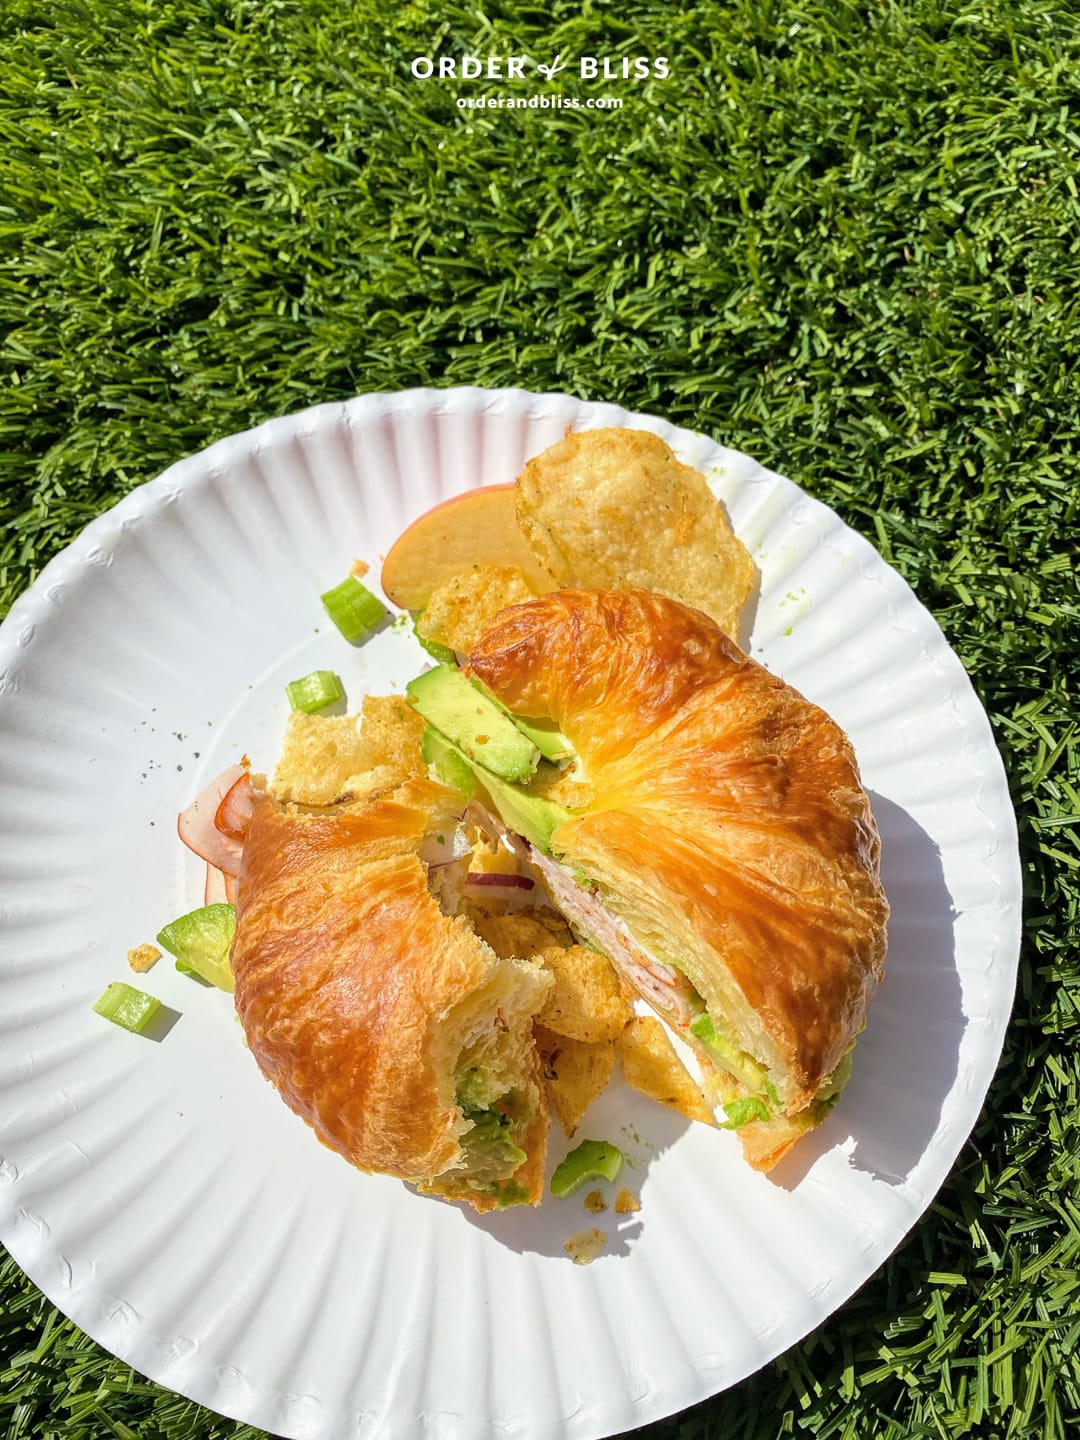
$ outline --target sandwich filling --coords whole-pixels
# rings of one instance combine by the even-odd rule
[[[454,1198],[478,1193],[492,1197],[500,1208],[528,1201],[529,1192],[517,1175],[528,1159],[530,1133],[538,1120],[541,1098],[533,1063],[532,1022],[551,980],[533,961],[499,961],[489,983],[458,1006],[448,1016],[447,1032],[455,1037],[456,1059],[452,1066],[452,1103],[458,1113],[456,1132],[460,1149],[456,1160],[436,1178],[420,1183],[420,1188]],[[418,853],[426,868],[429,889],[447,916],[458,912],[472,848],[460,823],[426,836]]]
[[[554,904],[583,941],[606,956],[664,1020],[693,1047],[702,1064],[716,1103],[723,1106],[727,1127],[736,1129],[786,1116],[786,1107],[769,1074],[769,1067],[731,1038],[734,1026],[710,1010],[692,982],[672,959],[656,955],[630,932],[583,870],[571,871],[550,854],[551,833],[569,813],[523,786],[494,777],[441,736],[442,749],[429,751],[443,781],[460,780],[462,771],[444,769],[447,754],[461,762],[472,798],[485,803],[471,806],[469,813],[490,827],[491,833],[536,872]],[[851,1047],[808,1106],[797,1114],[800,1131],[812,1128],[823,1120],[837,1100],[851,1069]],[[581,774],[576,760],[571,774]]]
[[[706,1063],[716,1101],[724,1106],[728,1128],[741,1128],[756,1121],[770,1121],[787,1113],[766,1066],[730,1038],[730,1027],[709,1012],[704,999],[678,966],[649,952],[590,887],[588,876],[582,871],[573,872],[522,837],[498,825],[503,841],[538,872],[552,901],[586,943],[601,951]],[[809,1129],[820,1123],[836,1103],[851,1072],[854,1040],[835,1070],[827,1077],[808,1108],[798,1113],[800,1128]]]
[[[427,720],[423,754],[441,779],[478,803],[497,837],[536,872],[553,903],[584,943],[601,952],[699,1056],[714,1103],[724,1106],[727,1127],[741,1130],[762,1121],[805,1130],[819,1124],[835,1103],[851,1070],[851,1045],[807,1105],[802,1095],[794,1113],[753,1043],[747,1048],[745,1024],[737,1023],[717,994],[705,1000],[675,953],[657,951],[656,936],[641,937],[641,924],[631,926],[588,872],[559,862],[555,831],[588,803],[589,786],[579,758],[558,730],[541,734],[534,721],[521,719],[459,671],[445,665],[409,684],[410,701]],[[507,1126],[487,1119],[484,1132],[499,1141],[494,1148],[505,1154]],[[478,1136],[472,1147],[488,1150]]]

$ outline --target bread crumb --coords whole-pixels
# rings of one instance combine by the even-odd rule
[[[127,955],[129,966],[133,971],[141,973],[149,970],[161,957],[162,951],[150,944],[142,944],[128,951]]]
[[[563,1248],[575,1264],[582,1265],[589,1264],[601,1254],[606,1245],[607,1237],[604,1231],[597,1228],[577,1232],[566,1241]]]
[[[631,1214],[640,1211],[640,1203],[628,1189],[622,1188],[616,1197],[614,1208],[617,1214]]]
[[[600,1213],[607,1209],[606,1203],[600,1190],[592,1190],[586,1196],[584,1202],[584,1208],[592,1213]]]
[[[367,562],[362,559],[354,558],[350,567],[350,574],[358,579],[362,579],[368,572],[370,567]]]

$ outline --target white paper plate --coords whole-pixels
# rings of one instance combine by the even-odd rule
[[[155,1380],[220,1411],[289,1437],[589,1437],[624,1430],[677,1411],[739,1380],[806,1335],[877,1269],[929,1203],[972,1127],[996,1063],[1012,1001],[1019,936],[1020,885],[1014,819],[990,728],[958,660],[904,582],[831,512],[750,459],[657,420],[565,397],[464,389],[367,396],[269,423],[177,464],[92,524],[15,606],[0,635],[0,1237],[36,1284],[93,1338]],[[615,1086],[596,1104],[582,1131],[623,1144],[640,1214],[587,1216],[578,1199],[481,1219],[352,1169],[319,1145],[256,1071],[226,996],[178,975],[165,958],[142,982],[180,1016],[160,1043],[123,1033],[90,1012],[105,983],[128,976],[125,952],[201,900],[201,865],[176,842],[173,817],[207,779],[247,751],[259,768],[271,766],[285,718],[284,682],[319,667],[341,672],[351,701],[404,684],[423,658],[406,631],[391,626],[353,650],[326,623],[317,598],[361,556],[373,567],[405,524],[434,502],[471,486],[512,480],[525,460],[573,428],[615,424],[648,427],[711,477],[763,574],[752,651],[831,713],[852,736],[883,836],[884,874],[893,909],[888,969],[841,1106],[770,1179],[747,1169],[734,1136],[695,1127]],[[577,1268],[562,1253],[569,1234],[596,1222],[612,1236],[602,1259]]]

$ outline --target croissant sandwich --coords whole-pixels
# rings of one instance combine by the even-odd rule
[[[290,1107],[310,1124],[322,1142],[361,1169],[397,1176],[426,1192],[466,1202],[481,1211],[540,1200],[548,1118],[532,1031],[532,1018],[544,1003],[551,978],[531,960],[499,959],[462,918],[444,913],[430,885],[462,815],[462,795],[430,780],[417,778],[375,797],[320,810],[258,797],[247,829],[236,903],[237,923],[232,952],[236,1005],[253,1057]]]
[[[751,1164],[765,1170],[830,1110],[847,1078],[854,1043],[883,972],[888,908],[879,876],[879,838],[850,743],[828,715],[747,656],[704,613],[648,591],[623,590],[557,591],[502,612],[471,650],[466,670],[509,714],[564,737],[574,768],[559,770],[542,760],[528,781],[511,786],[473,765],[478,797],[496,817],[508,842],[532,861],[556,904],[582,939],[606,953],[639,994],[695,1049]]]
[[[533,1025],[554,981],[538,960],[500,958],[473,929],[450,888],[441,887],[463,818],[482,818],[534,871],[580,940],[606,954],[633,989],[691,1045],[751,1164],[766,1171],[831,1109],[847,1078],[854,1043],[882,974],[888,909],[880,881],[878,836],[850,744],[830,717],[740,651],[710,617],[671,598],[632,589],[557,591],[502,611],[471,648],[465,674],[443,665],[411,682],[407,698],[424,719],[422,759],[440,779],[409,778],[366,798],[319,805],[258,794],[243,847],[232,958],[237,1010],[260,1068],[322,1141],[362,1170],[384,1173],[481,1211],[540,1200],[549,1119]]]

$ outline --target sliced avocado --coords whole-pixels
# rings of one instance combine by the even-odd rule
[[[571,818],[571,813],[562,806],[501,779],[472,759],[449,739],[429,724],[423,742],[425,759],[440,752],[444,761],[429,760],[444,779],[444,774],[439,767],[449,756],[470,771],[474,787],[473,792],[488,809],[493,810],[510,830],[523,836],[545,854],[551,853],[551,836],[556,829]],[[445,783],[463,788],[454,781],[446,778]]]
[[[499,1210],[519,1205],[529,1203],[529,1192],[523,1184],[511,1178],[505,1181],[497,1182],[490,1187],[490,1193],[496,1197]]]
[[[450,666],[456,666],[456,656],[454,651],[449,647],[441,643],[427,638],[418,630],[421,617],[417,617],[413,625],[414,637],[424,650],[438,662]]]
[[[726,1103],[723,1107],[728,1120],[718,1127],[725,1129],[738,1129],[757,1120],[769,1120],[771,1113],[769,1107],[759,1096],[749,1096]]]
[[[589,1180],[598,1179],[614,1182],[621,1170],[624,1158],[622,1152],[613,1144],[607,1141],[585,1140],[566,1156],[555,1169],[550,1182],[551,1191],[558,1198],[566,1198]]]
[[[526,1153],[512,1139],[513,1124],[508,1116],[494,1109],[482,1110],[464,1109],[465,1119],[472,1121],[472,1128],[462,1136],[462,1144],[468,1153],[470,1164],[478,1167],[484,1165],[514,1171],[527,1159]]]
[[[492,807],[509,829],[523,836],[542,853],[551,854],[551,838],[554,831],[571,818],[570,812],[555,802],[533,795],[482,771],[480,766],[474,773],[480,788],[485,791]]]
[[[215,903],[188,913],[167,924],[157,935],[157,943],[176,957],[177,969],[194,972],[210,983],[230,993],[234,991],[235,984],[230,961],[230,950],[237,923],[233,904]]]
[[[852,1071],[854,1040],[848,1047],[838,1064],[826,1079],[815,1095],[815,1102],[825,1103],[830,1107],[835,1104],[848,1080]]]
[[[485,696],[459,671],[447,665],[440,665],[410,681],[406,688],[406,698],[426,720],[451,741],[469,758],[503,780],[524,781],[532,775],[540,758],[538,749],[490,699]]]
[[[718,1031],[707,1012],[703,1011],[692,1020],[690,1026],[691,1033],[703,1044],[717,1062],[721,1065],[750,1091],[762,1095],[769,1094],[769,1079],[767,1070]]]
[[[536,718],[526,719],[517,715],[487,689],[479,679],[470,676],[470,682],[504,714],[510,719],[513,723],[537,748],[544,759],[556,763],[572,759],[576,756],[572,746],[553,721]]]
[[[443,736],[429,724],[424,729],[421,744],[421,752],[424,762],[433,767],[438,778],[451,788],[459,790],[466,799],[471,798],[474,791],[473,771],[468,762]]]
[[[558,762],[573,759],[575,753],[570,743],[553,722],[534,719],[526,720],[507,712],[515,725],[536,747],[544,758],[553,762]]]

